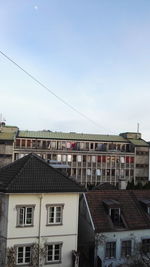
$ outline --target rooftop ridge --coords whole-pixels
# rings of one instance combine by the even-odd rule
[[[8,193],[57,193],[72,192],[77,193],[86,191],[86,189],[75,181],[71,179],[65,175],[49,165],[47,162],[37,155],[33,153],[31,153],[26,156],[0,169],[0,188],[1,192]]]

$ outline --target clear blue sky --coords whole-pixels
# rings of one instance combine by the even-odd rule
[[[138,121],[140,125],[140,129],[143,138],[150,140],[150,125],[149,121],[150,105],[150,0],[144,0],[20,0],[1,0],[0,17],[0,49],[66,101],[92,119],[100,126],[96,127],[71,110],[49,93],[0,55],[0,111],[6,119],[6,124],[17,125],[22,129],[37,130],[47,129],[55,131],[70,131],[96,133],[117,134],[124,131],[136,131]]]

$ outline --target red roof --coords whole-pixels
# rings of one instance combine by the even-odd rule
[[[139,200],[140,199],[149,199],[150,201],[150,190],[106,190],[102,191],[90,191],[85,194],[86,196],[90,211],[96,232],[104,232],[117,231],[121,229],[116,229],[112,222],[110,217],[107,212],[104,204],[105,200],[115,200],[119,202],[120,203],[121,215],[123,219],[125,227],[124,230],[150,229],[150,215],[147,214],[143,208]]]

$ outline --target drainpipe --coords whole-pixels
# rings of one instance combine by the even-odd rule
[[[38,240],[39,252],[40,250],[41,236],[41,214],[42,204],[43,194],[41,194],[39,198],[40,198],[39,213],[39,225],[38,236]],[[40,252],[39,254],[39,267],[40,265]]]

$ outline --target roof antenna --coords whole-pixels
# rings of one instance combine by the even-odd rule
[[[137,123],[137,133],[139,133],[139,123]]]

